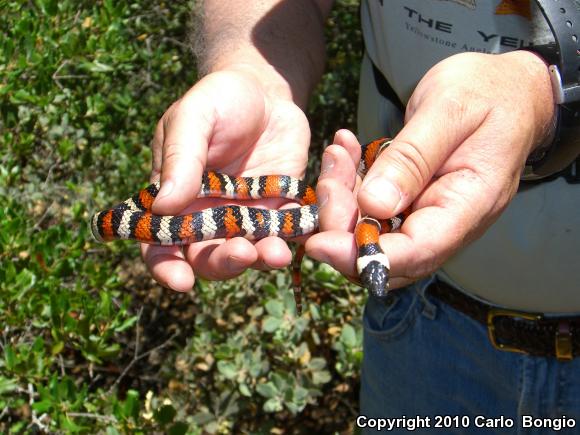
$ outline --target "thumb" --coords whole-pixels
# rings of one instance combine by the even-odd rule
[[[449,113],[454,111],[439,103],[431,104],[427,102],[417,107],[405,126],[388,147],[377,158],[371,167],[362,183],[357,197],[360,209],[365,213],[377,218],[386,218],[394,216],[409,207],[410,205],[430,181],[453,151],[478,127],[477,119],[460,119],[461,122],[453,123],[459,119]]]
[[[174,215],[181,211],[195,200],[199,191],[203,172],[206,166],[209,140],[215,124],[212,107],[199,93],[191,90],[180,100],[173,104],[163,117],[163,123],[162,145],[154,144],[154,146],[161,146],[161,188],[153,204],[153,212],[157,214]]]

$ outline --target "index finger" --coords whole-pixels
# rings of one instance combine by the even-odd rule
[[[196,90],[191,93],[174,104],[163,117],[161,126],[162,132],[157,132],[155,140],[162,136],[161,155],[161,188],[153,204],[153,212],[162,215],[175,215],[196,199],[200,186],[203,172],[206,166],[209,140],[215,123],[213,111],[208,105],[206,100],[201,98]]]

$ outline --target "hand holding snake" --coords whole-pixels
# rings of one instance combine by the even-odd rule
[[[198,198],[223,198],[231,200],[243,200],[273,198],[285,198],[298,201],[303,207],[280,210],[273,210],[230,204],[176,216],[155,215],[152,211],[152,204],[161,191],[160,183],[154,183],[118,205],[95,214],[90,222],[94,238],[102,242],[126,239],[154,245],[171,246],[181,246],[203,241],[224,238],[244,237],[249,240],[259,240],[271,236],[289,239],[311,234],[318,230],[318,206],[314,190],[301,180],[285,175],[268,175],[253,177],[235,177],[210,171],[204,172]],[[379,245],[379,234],[399,230],[407,213],[403,214],[381,221],[368,216],[362,217],[356,226],[355,235],[358,253],[356,267],[361,284],[368,289],[375,298],[385,298],[389,287],[389,261]],[[358,173],[362,178],[383,150],[391,144],[390,139],[383,138],[361,146],[361,159],[358,166]],[[297,311],[300,315],[302,307],[300,264],[304,251],[302,246],[297,252],[293,270],[293,280]]]
[[[347,276],[355,276],[354,261],[357,252],[352,236],[353,220],[360,211],[378,218],[392,216],[412,206],[412,213],[398,233],[380,235],[380,243],[391,262],[390,288],[399,288],[433,272],[462,247],[482,234],[498,217],[515,193],[526,158],[534,147],[549,141],[554,112],[549,76],[543,61],[530,52],[518,51],[499,55],[464,53],[447,58],[432,68],[423,78],[413,92],[406,109],[404,127],[374,164],[357,191],[356,201],[347,192],[355,190],[354,165],[358,160],[356,139],[351,135],[343,135],[340,142],[343,147],[329,147],[326,152],[335,162],[333,169],[319,180],[317,191],[319,197],[328,196],[327,205],[320,211],[321,232],[308,239],[306,246],[309,256],[328,263]],[[386,196],[379,192],[394,192]]]
[[[336,139],[342,147],[329,147],[327,154],[335,157],[334,169],[322,175],[318,188],[319,198],[327,198],[320,210],[321,232],[308,239],[306,247],[310,256],[328,262],[346,275],[354,276],[356,252],[352,234],[353,216],[360,210],[378,218],[396,215],[413,204],[413,211],[399,234],[386,234],[379,239],[391,260],[391,287],[398,287],[432,271],[464,244],[481,234],[501,212],[515,192],[523,163],[534,146],[549,138],[553,109],[549,80],[543,64],[530,53],[516,52],[495,56],[468,54],[454,56],[435,66],[418,85],[407,107],[405,127],[369,172],[358,194],[358,205],[351,193],[354,188],[354,170],[345,161],[357,162],[354,137]],[[248,160],[256,163],[248,175],[257,175],[258,167],[270,157],[272,162],[282,164],[274,155],[292,159],[298,153],[300,161],[294,169],[294,175],[299,175],[304,166],[307,137],[305,123],[293,125],[270,124],[269,134],[259,134]],[[176,130],[182,143],[186,140],[200,143],[200,136],[186,136],[192,131],[185,116],[178,122],[164,122],[156,140],[164,148],[164,173],[185,172],[188,166],[194,168],[189,178],[200,176],[204,151],[211,157],[212,131],[217,131],[215,120],[210,117],[207,125],[201,125],[202,146],[198,156],[188,159],[185,153],[174,153]],[[166,284],[172,273],[156,274],[156,267],[173,264],[177,258],[186,263],[175,248],[169,255],[158,249],[155,256],[144,255],[156,279]],[[293,128],[301,132],[297,147],[283,140]],[[193,261],[186,255],[197,270],[207,269],[210,262]],[[225,251],[213,265],[214,271],[229,258]],[[285,143],[283,154],[276,142],[261,141],[273,137]],[[524,75],[531,79],[514,88],[512,84]],[[194,192],[197,180],[180,184]],[[232,166],[235,171],[246,167],[243,158]],[[269,154],[260,155],[259,150],[266,144],[271,145]],[[186,290],[187,279],[170,287]],[[158,169],[161,158],[160,145],[155,153]],[[170,139],[162,134],[164,129],[173,132]],[[256,262],[246,260],[240,271]],[[165,120],[181,119],[169,113]],[[161,212],[167,214],[170,208],[163,205]],[[190,200],[181,196],[182,206]],[[514,104],[517,100],[534,104]],[[161,267],[167,272],[177,269]],[[505,127],[517,125],[519,129]],[[224,275],[213,278],[225,279]]]
[[[173,184],[173,190],[165,197],[158,196],[152,207],[154,213],[160,215],[178,215],[227,203],[220,200],[196,200],[204,169],[225,173],[248,176],[277,173],[290,175],[299,178],[303,176],[306,166],[310,133],[305,115],[288,95],[273,94],[266,79],[259,80],[246,70],[230,70],[210,74],[204,78],[166,111],[157,127],[153,142],[153,170],[151,181],[161,180],[161,185]],[[154,279],[164,286],[180,291],[188,291],[193,287],[195,276],[215,280],[231,279],[249,268],[264,270],[289,266],[292,258],[291,252],[284,240],[274,237],[268,237],[255,243],[240,238],[202,242],[181,247],[169,246],[142,245],[143,257]],[[282,199],[263,199],[251,201],[245,205],[276,209],[289,201]]]

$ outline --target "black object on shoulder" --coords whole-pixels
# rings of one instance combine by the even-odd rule
[[[555,101],[558,105],[558,119],[553,143],[535,152],[528,161],[522,179],[524,181],[550,180],[562,175],[569,183],[580,184],[580,172],[575,169],[580,166],[580,7],[580,0],[535,0],[546,20],[555,38],[555,43],[526,47],[525,50],[537,53],[549,64],[549,70]],[[403,112],[404,105],[379,69],[373,64],[373,74],[378,91],[387,99],[394,103]]]
[[[555,101],[558,105],[558,118],[554,143],[541,155],[529,160],[523,178],[525,180],[541,179],[562,171],[568,172],[568,166],[575,161],[580,153],[580,6],[576,0],[535,0],[547,21],[555,39],[555,43],[529,47],[525,48],[540,55],[549,65],[549,70]]]
[[[393,103],[397,109],[404,114],[405,106],[400,99],[392,87],[378,68],[372,61],[372,65],[374,78],[377,89],[382,96]]]

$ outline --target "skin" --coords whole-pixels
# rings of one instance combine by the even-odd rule
[[[212,169],[235,175],[251,176],[273,174],[285,174],[300,177],[304,175],[310,138],[309,126],[303,111],[311,91],[322,74],[324,66],[323,23],[330,10],[331,1],[294,0],[290,2],[275,0],[252,2],[238,0],[205,0],[204,5],[204,38],[206,44],[201,53],[201,69],[208,74],[167,110],[158,124],[153,142],[153,163],[152,180],[161,179],[161,190],[153,205],[153,213],[168,215],[181,214],[206,207],[220,205],[220,201],[195,201],[203,170]],[[209,279],[222,280],[237,276],[247,268],[266,269],[286,267],[291,261],[291,253],[285,242],[275,237],[269,237],[254,244],[244,239],[220,240],[198,243],[183,248],[142,245],[142,255],[154,279],[162,285],[178,291],[187,291],[192,288],[196,275]],[[246,201],[244,204],[278,208],[285,202],[280,200]]]
[[[516,193],[520,175],[527,157],[535,147],[551,139],[554,122],[554,105],[547,68],[542,60],[530,52],[519,51],[500,55],[466,53],[451,57],[434,66],[418,84],[407,106],[404,128],[373,165],[359,188],[354,166],[360,157],[357,139],[350,131],[339,131],[334,139],[337,145],[327,148],[323,159],[332,168],[322,173],[317,188],[318,196],[329,198],[321,211],[321,233],[310,238],[306,245],[308,255],[330,264],[347,276],[355,276],[356,249],[352,232],[359,208],[364,213],[380,218],[390,217],[412,206],[412,212],[399,233],[382,235],[380,242],[391,263],[391,288],[398,288],[433,272],[462,247],[482,234],[499,216]],[[356,200],[348,193],[355,190]]]
[[[436,64],[419,83],[407,107],[404,128],[370,170],[361,186],[355,175],[360,153],[358,142],[352,133],[341,129],[325,152],[318,187],[321,232],[306,241],[307,254],[330,264],[346,275],[353,277],[356,253],[352,232],[359,210],[378,218],[392,216],[412,205],[413,212],[399,234],[381,235],[381,244],[391,261],[392,287],[399,287],[434,271],[451,255],[490,226],[515,194],[525,159],[534,148],[550,139],[554,115],[554,104],[546,64],[532,53],[521,51],[501,55],[459,54]],[[266,1],[254,2],[206,0],[204,35],[208,42],[202,67],[209,73],[168,109],[159,122],[153,143],[153,179],[161,177],[162,189],[152,208],[156,214],[180,214],[220,203],[195,200],[204,167],[235,175],[285,174],[302,177],[306,166],[310,132],[303,110],[310,92],[322,72],[324,62],[322,26],[333,2],[326,0]],[[292,261],[290,251],[282,240],[270,237],[254,244],[241,238],[199,243],[183,248],[142,245],[143,256],[153,277],[161,284],[178,291],[191,290],[196,275],[217,280],[232,278],[248,268],[265,269],[285,267]],[[282,205],[283,201],[265,200],[257,203],[272,208]]]

